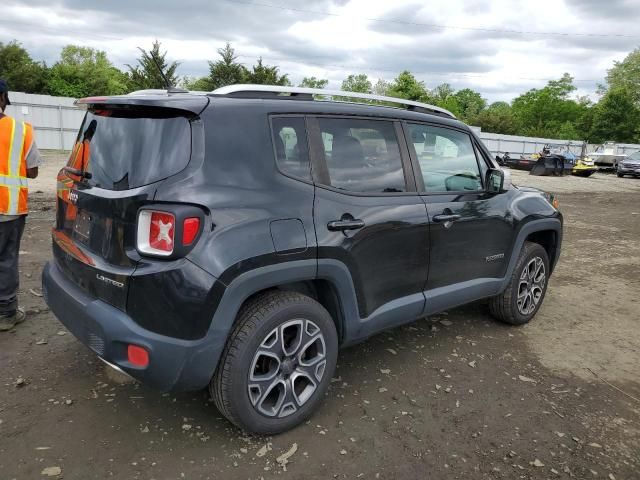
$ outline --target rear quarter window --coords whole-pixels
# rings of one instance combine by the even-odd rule
[[[311,180],[310,163],[308,149],[306,128],[304,117],[288,116],[282,117],[272,117],[271,122],[275,156],[278,167],[283,173],[309,181]]]

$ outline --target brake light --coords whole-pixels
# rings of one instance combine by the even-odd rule
[[[175,218],[172,214],[160,212],[152,212],[151,217],[150,232],[149,241],[151,248],[171,253],[173,251],[175,231]]]
[[[185,247],[192,244],[199,232],[200,228],[200,219],[197,217],[192,217],[184,219],[183,225],[182,242]]]
[[[143,253],[164,256],[168,256],[172,254],[174,249],[175,233],[175,216],[171,213],[149,210],[144,210],[140,212],[138,220],[137,239],[138,249]]]
[[[138,367],[147,367],[149,363],[149,355],[146,349],[137,345],[129,344],[127,349],[127,353],[128,361],[132,364]]]

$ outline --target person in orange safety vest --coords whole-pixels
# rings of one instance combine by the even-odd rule
[[[7,82],[0,78],[0,331],[10,330],[25,319],[25,313],[17,305],[17,294],[19,283],[18,262],[20,243],[25,224],[25,218],[28,213],[28,179],[38,177],[38,166],[43,162],[34,140],[33,128],[30,124],[15,119],[4,114],[5,108],[10,105]]]

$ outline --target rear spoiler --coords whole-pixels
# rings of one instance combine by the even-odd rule
[[[205,96],[184,94],[186,95],[144,95],[128,96],[124,95],[120,96],[99,96],[87,97],[76,100],[73,104],[81,108],[88,109],[111,106],[124,107],[131,106],[167,108],[186,111],[198,115],[208,106],[210,99]]]

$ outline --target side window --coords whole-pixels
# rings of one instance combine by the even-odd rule
[[[393,123],[388,121],[328,118],[318,118],[323,148],[331,186],[352,192],[367,193],[402,192],[407,191],[399,147]]]
[[[311,180],[310,166],[307,143],[305,121],[303,117],[272,117],[272,124],[274,148],[276,156],[276,162],[281,171],[287,174],[307,180]]]
[[[420,165],[426,192],[471,191],[482,190],[482,179],[473,144],[469,135],[455,130],[427,125],[419,124],[408,124],[412,143]]]

